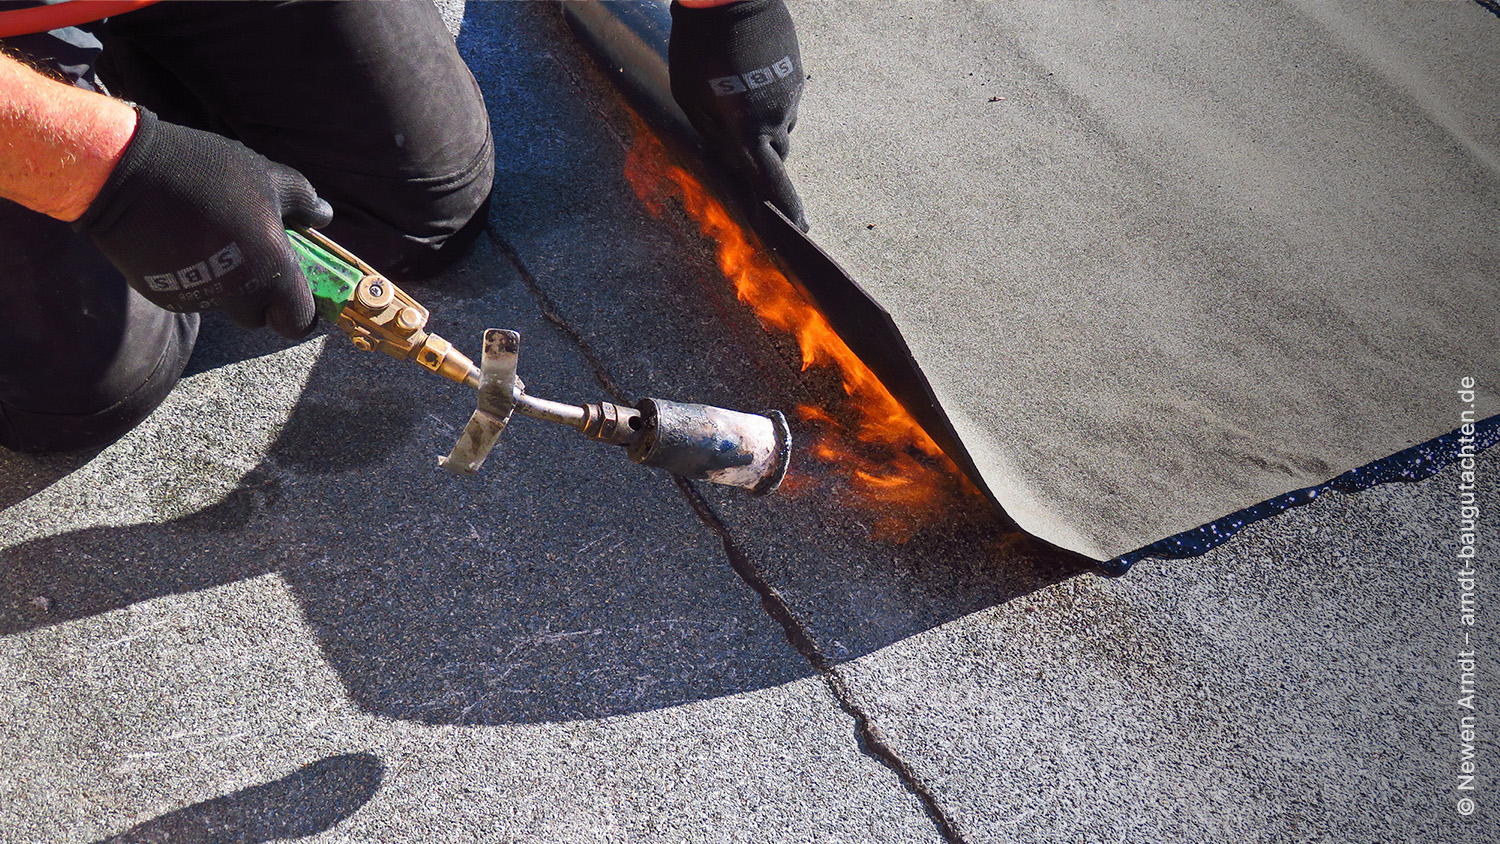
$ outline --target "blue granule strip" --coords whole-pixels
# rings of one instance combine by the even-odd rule
[[[1100,572],[1110,576],[1124,575],[1136,562],[1148,557],[1175,559],[1198,556],[1224,543],[1247,525],[1311,502],[1328,490],[1348,493],[1362,491],[1379,484],[1394,482],[1417,482],[1430,477],[1462,457],[1461,446],[1467,445],[1473,453],[1481,452],[1500,442],[1500,415],[1475,423],[1473,437],[1465,437],[1457,430],[1369,464],[1351,470],[1321,485],[1292,491],[1239,511],[1197,528],[1173,536],[1099,564]]]

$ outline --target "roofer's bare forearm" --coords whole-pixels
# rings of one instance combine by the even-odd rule
[[[123,102],[67,85],[42,75],[10,57],[0,54],[0,196],[63,221],[74,221],[88,208],[114,167],[133,134],[136,123],[135,110]]]

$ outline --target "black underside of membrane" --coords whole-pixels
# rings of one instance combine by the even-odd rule
[[[1416,482],[1429,478],[1447,466],[1471,457],[1500,442],[1500,415],[1474,424],[1472,436],[1458,430],[1349,471],[1323,484],[1292,491],[1223,517],[1203,526],[1163,539],[1135,551],[1098,564],[1100,571],[1111,576],[1122,576],[1137,562],[1146,558],[1176,559],[1199,556],[1222,544],[1247,525],[1311,502],[1324,492],[1332,491],[1348,493],[1363,491],[1380,484],[1395,482]]]

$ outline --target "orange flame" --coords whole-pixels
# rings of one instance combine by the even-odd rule
[[[977,493],[942,450],[833,330],[824,315],[811,305],[781,272],[755,247],[723,207],[688,171],[672,163],[660,141],[637,120],[634,142],[625,162],[625,178],[653,214],[661,215],[667,199],[675,199],[717,247],[719,267],[734,286],[739,300],[749,306],[765,326],[794,335],[800,347],[803,371],[813,367],[837,368],[855,419],[846,425],[822,409],[804,405],[797,410],[801,419],[818,424],[823,433],[810,452],[845,475],[858,498],[880,512],[875,527],[876,536],[904,542],[919,528],[943,515],[950,505]],[[863,447],[852,447],[841,434],[853,436]]]

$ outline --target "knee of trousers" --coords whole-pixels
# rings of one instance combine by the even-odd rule
[[[96,380],[60,384],[45,390],[10,389],[0,400],[0,447],[15,451],[38,453],[77,451],[105,447],[141,424],[167,397],[179,381],[191,355],[199,327],[198,314],[174,314],[160,311],[150,316],[157,325],[148,326],[136,337],[127,337],[118,352],[151,362],[139,380],[113,377],[107,369]]]
[[[394,279],[415,279],[434,274],[456,259],[482,228],[494,172],[494,147],[483,94],[431,0],[383,3],[164,3],[108,21],[100,72],[113,91],[154,110],[162,119],[224,134],[275,161],[298,169],[334,207],[335,220],[326,233]]]
[[[457,172],[421,178],[395,178],[344,173],[327,175],[311,167],[305,174],[334,208],[334,220],[324,232],[368,262],[372,267],[396,281],[414,281],[434,276],[458,260],[484,229],[487,219],[495,171],[493,142],[487,134],[467,165]]]
[[[0,336],[0,447],[28,451],[61,451],[98,447],[114,440],[144,419],[169,394],[185,367],[197,336],[198,316],[165,312],[136,293],[88,240],[63,223],[0,200],[0,299],[7,303],[7,328]]]

